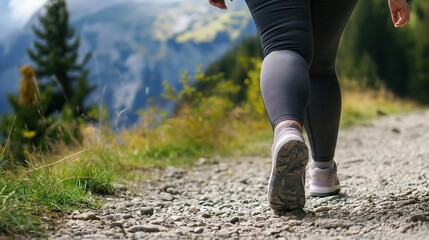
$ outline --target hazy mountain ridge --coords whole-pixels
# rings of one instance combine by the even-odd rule
[[[135,110],[144,107],[149,98],[153,98],[157,104],[161,104],[160,96],[162,80],[168,80],[172,85],[177,85],[182,70],[186,69],[192,73],[200,63],[205,66],[219,57],[230,47],[244,36],[253,35],[256,31],[244,3],[237,2],[228,12],[217,11],[205,2],[197,1],[157,2],[151,0],[142,2],[132,2],[118,3],[101,10],[76,19],[72,22],[81,38],[81,53],[92,52],[93,57],[88,66],[91,70],[90,81],[95,83],[99,86],[93,100],[97,103],[106,104],[113,115],[127,108],[125,116],[132,122],[136,120]],[[19,82],[18,67],[29,62],[26,50],[33,40],[30,28],[7,40],[0,42],[0,93],[9,92],[16,92]],[[0,112],[5,110],[4,103],[6,98],[0,97]],[[7,42],[13,42],[9,48]]]

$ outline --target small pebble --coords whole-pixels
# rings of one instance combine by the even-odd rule
[[[419,222],[417,221],[425,222],[429,221],[429,217],[423,214],[418,214],[411,216],[409,219],[410,222]]]
[[[240,221],[239,217],[233,217],[228,221],[232,224],[234,224],[239,222]]]
[[[112,222],[110,225],[111,228],[117,228],[115,227],[122,228],[123,228],[123,224],[119,222]]]
[[[140,225],[134,226],[128,229],[128,232],[132,233],[139,232],[159,232],[161,231],[161,227],[157,225],[154,225],[149,224],[145,225]]]
[[[142,209],[141,207],[140,213],[143,215],[153,215],[154,213],[154,209],[151,207],[143,207]]]
[[[91,212],[87,212],[85,213],[74,215],[74,219],[87,221],[90,220],[98,220],[99,218],[95,213]]]

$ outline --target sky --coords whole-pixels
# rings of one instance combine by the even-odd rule
[[[0,0],[0,38],[4,36],[7,33],[11,31],[19,28],[23,26],[31,17],[36,11],[42,7],[46,0]]]
[[[47,0],[0,0],[0,40],[6,35],[14,30],[19,29],[24,26],[27,21],[32,17],[34,13],[42,7]],[[104,6],[123,1],[123,0],[70,0],[67,2],[72,3],[72,6],[81,10],[82,11],[78,11],[83,14],[89,11],[96,11]],[[176,0],[157,0],[167,2],[173,1],[178,1]],[[126,0],[129,1],[151,1],[149,0]],[[100,4],[101,1],[104,3]]]

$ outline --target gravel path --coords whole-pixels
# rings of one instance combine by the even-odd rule
[[[75,212],[66,217],[52,232],[50,238],[57,239],[166,239],[235,238],[260,239],[429,239],[429,112],[421,112],[403,116],[387,117],[374,124],[357,127],[340,132],[337,156],[339,175],[342,187],[340,195],[326,198],[308,198],[304,211],[296,211],[282,217],[274,216],[269,208],[265,198],[271,163],[270,159],[260,158],[245,158],[234,160],[201,160],[199,166],[189,171],[171,168],[161,173],[157,179],[147,181],[141,186],[142,192],[138,194],[131,194],[125,191],[117,196],[104,199],[106,203],[102,209],[91,212]]]

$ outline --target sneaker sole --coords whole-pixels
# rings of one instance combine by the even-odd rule
[[[304,142],[297,140],[289,140],[281,146],[281,148],[278,152],[275,162],[273,166],[268,188],[268,199],[270,207],[276,212],[286,211],[290,211],[303,208],[305,204],[305,170],[308,160],[308,148]]]
[[[320,188],[322,187],[312,188],[311,186],[311,182],[310,184],[309,195],[313,197],[325,197],[334,195],[338,195],[340,191],[340,187],[339,185],[332,187]]]

